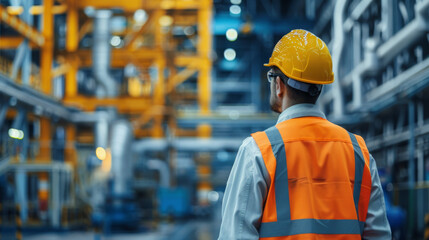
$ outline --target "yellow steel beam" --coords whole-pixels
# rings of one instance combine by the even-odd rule
[[[32,42],[34,42],[37,46],[41,47],[44,45],[45,39],[44,35],[40,33],[35,29],[27,24],[19,18],[15,16],[13,16],[8,13],[6,8],[0,5],[0,22],[3,22],[7,24],[23,36],[27,38]]]
[[[201,0],[201,4],[204,6],[198,11],[198,30],[199,40],[197,49],[200,57],[202,58],[198,81],[198,97],[200,108],[200,113],[204,115],[210,114],[211,90],[210,78],[211,68],[210,52],[212,47],[211,32],[212,5],[212,0]]]
[[[7,12],[11,15],[20,15],[23,11],[23,7],[19,6],[8,6],[7,8]],[[67,6],[65,5],[57,5],[52,7],[52,14],[62,14],[66,12],[67,12]],[[30,7],[29,11],[31,15],[38,15],[43,14],[43,6],[33,6],[31,7]]]
[[[92,31],[93,27],[93,23],[92,19],[89,19],[80,27],[78,35],[78,39],[79,41],[87,34]],[[75,2],[75,0],[70,0],[71,2]]]
[[[53,78],[61,76],[68,73],[69,71],[70,73],[71,68],[69,63],[64,63],[57,67],[53,69],[52,68],[51,77]]]
[[[68,0],[67,3],[68,7],[67,18],[66,49],[69,54],[67,59],[69,64],[68,63],[69,68],[66,74],[65,81],[66,82],[65,87],[65,97],[72,97],[76,96],[78,91],[77,88],[77,80],[76,76],[78,71],[79,61],[78,57],[76,56],[76,52],[78,49],[79,38],[78,33],[79,33],[78,26],[78,12],[76,0]]]
[[[43,34],[45,38],[45,42],[42,47],[40,64],[41,84],[41,88],[43,93],[50,95],[52,88],[52,82],[51,75],[53,59],[53,17],[52,12],[53,0],[44,0],[43,22]]]
[[[71,98],[64,98],[63,103],[67,105],[77,107],[85,111],[95,111],[97,107],[106,106],[112,106],[117,108],[119,112],[124,113],[140,113],[144,111],[153,106],[151,99],[146,97],[134,98],[128,97],[112,98],[100,99],[92,97],[87,97],[78,96]]]
[[[189,67],[184,69],[175,75],[171,78],[168,85],[167,92],[168,93],[172,92],[175,88],[175,87],[179,85],[185,81],[190,77],[195,74],[198,70],[197,68],[192,68],[194,67],[190,66]]]
[[[153,10],[161,9],[164,10],[183,9],[181,10],[188,9],[199,9],[202,5],[200,0],[185,0],[187,1],[179,0],[147,0],[133,1],[129,0],[125,1],[109,0],[86,0],[84,1],[79,1],[79,7],[84,8],[90,6],[96,8],[120,8],[126,11],[134,11],[138,9]]]
[[[0,49],[17,49],[24,39],[23,37],[0,37]],[[36,48],[38,47],[35,43],[31,42],[29,42],[30,46],[30,48]]]
[[[149,19],[143,24],[137,32],[133,32],[127,36],[125,38],[125,47],[129,49],[135,48],[134,45],[135,42],[137,38],[146,32],[150,26],[152,26],[154,21],[154,17],[153,15],[149,15]]]
[[[163,51],[159,48],[155,47],[156,48],[140,48],[132,51],[125,49],[112,49],[111,67],[116,68],[123,67],[130,63],[136,63],[137,66],[141,63],[149,61],[153,62],[161,55],[163,55]],[[75,53],[79,58],[81,67],[88,67],[92,65],[91,50],[79,50]]]
[[[193,63],[197,63],[199,64],[202,63],[200,62],[205,60],[204,58],[197,55],[193,56],[187,55],[176,55],[174,60],[174,64],[179,67],[184,67],[189,65]]]
[[[143,126],[150,122],[154,117],[158,116],[162,116],[168,112],[168,111],[165,107],[161,106],[152,106],[142,113],[141,113],[140,117],[132,121],[132,123],[135,129],[139,129]]]

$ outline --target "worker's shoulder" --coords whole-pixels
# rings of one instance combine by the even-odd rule
[[[240,147],[240,148],[244,149],[248,148],[252,148],[254,146],[255,142],[253,138],[254,137],[248,136],[250,137],[245,138],[242,143]]]

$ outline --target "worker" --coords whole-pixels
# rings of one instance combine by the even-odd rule
[[[383,194],[374,158],[370,155],[363,139],[328,121],[325,116],[315,105],[323,86],[334,81],[331,56],[326,44],[311,32],[304,30],[294,30],[281,38],[275,47],[268,64],[263,64],[271,69],[266,74],[271,87],[270,104],[273,111],[280,113],[276,125],[262,132],[254,133],[242,143],[231,171],[224,195],[219,239],[225,240],[252,239],[287,239],[291,240],[310,239],[326,240],[331,239],[391,239],[391,232],[386,216]]]

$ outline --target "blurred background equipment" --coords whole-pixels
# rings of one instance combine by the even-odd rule
[[[219,228],[222,196],[235,155],[243,139],[274,124],[278,117],[269,110],[269,86],[266,80],[266,63],[276,42],[292,29],[308,29],[327,43],[333,57],[334,85],[325,88],[318,104],[329,119],[364,137],[377,163],[383,183],[389,220],[396,239],[424,239],[427,235],[429,202],[429,0],[298,0],[292,1],[266,0],[0,0],[0,239],[108,239],[216,239]]]

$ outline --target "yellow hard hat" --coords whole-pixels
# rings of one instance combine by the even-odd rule
[[[309,31],[298,29],[300,30],[294,30],[283,36],[279,42],[277,43],[269,60],[269,63],[263,65],[269,67],[274,66],[278,67],[287,77],[303,82],[313,84],[331,84],[334,80],[334,75],[332,71],[332,59],[327,45],[319,38],[310,32]]]

